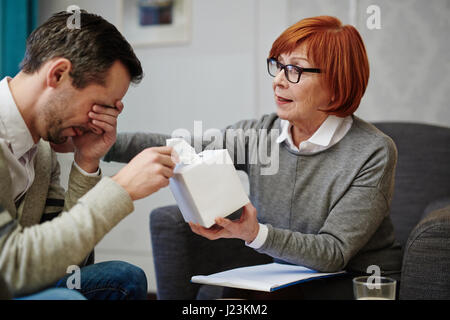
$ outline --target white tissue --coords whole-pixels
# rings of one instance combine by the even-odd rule
[[[201,161],[200,157],[196,154],[195,149],[188,144],[184,139],[180,138],[173,138],[175,139],[170,139],[166,140],[166,145],[173,148],[174,150],[177,154],[179,158],[180,163],[185,164],[192,164],[197,163]]]

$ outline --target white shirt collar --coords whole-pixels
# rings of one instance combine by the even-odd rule
[[[25,122],[20,113],[14,100],[8,84],[8,82],[12,79],[6,76],[0,83],[0,138],[6,141],[9,145],[14,155],[19,159],[26,153],[36,146],[29,130]]]
[[[308,140],[311,143],[319,145],[325,147],[329,145],[332,139],[334,134],[341,124],[345,118],[338,117],[330,114],[327,118],[318,129]]]
[[[287,141],[288,146],[295,151],[318,151],[326,149],[332,145],[332,143],[336,143],[341,139],[333,139],[333,138],[343,122],[350,122],[350,127],[352,121],[351,117],[343,118],[332,115],[329,115],[327,118],[311,137],[306,141],[302,142],[299,146],[295,146],[292,138],[291,131],[292,124],[286,120],[281,120],[280,125],[281,131],[280,135],[276,141],[278,143],[282,143],[283,141]]]

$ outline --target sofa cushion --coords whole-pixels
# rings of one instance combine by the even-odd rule
[[[396,170],[394,195],[391,205],[391,217],[395,228],[396,238],[404,247],[410,233],[421,219],[427,205],[436,200],[450,196],[450,128],[424,124],[386,122],[382,123],[373,123],[376,127],[393,139],[398,149],[398,161]]]

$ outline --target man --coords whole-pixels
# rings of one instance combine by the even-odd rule
[[[107,262],[85,266],[87,258],[95,246],[116,224],[134,210],[133,201],[147,196],[168,185],[168,180],[173,174],[174,164],[170,157],[171,149],[166,147],[146,149],[113,177],[102,177],[99,167],[100,160],[114,143],[116,138],[116,119],[124,107],[121,102],[131,82],[138,83],[142,77],[142,67],[131,47],[114,26],[98,16],[81,11],[81,29],[68,29],[67,22],[72,14],[64,12],[56,14],[31,34],[27,41],[27,49],[20,73],[13,79],[7,77],[0,82],[0,273],[15,298],[37,293],[37,298],[76,298],[99,299],[145,299],[147,291],[147,283],[143,270],[124,262]],[[74,161],[70,174],[67,193],[61,188],[59,180],[60,168],[49,142],[56,147],[67,142],[74,146]],[[82,266],[77,295],[59,291],[54,287],[65,287],[69,279],[68,267]],[[90,120],[89,115],[93,116],[98,120]]]

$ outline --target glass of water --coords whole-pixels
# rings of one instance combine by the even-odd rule
[[[395,300],[396,296],[396,285],[397,281],[391,278],[378,276],[362,276],[353,279],[353,288],[355,299],[360,300]]]

